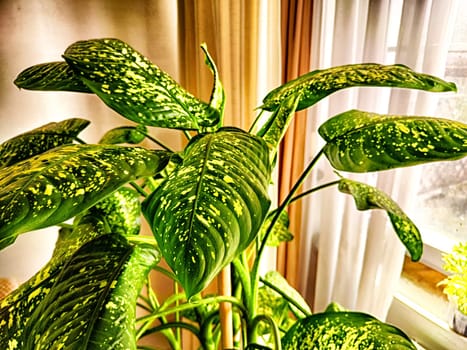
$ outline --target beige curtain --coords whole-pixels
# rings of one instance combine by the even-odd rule
[[[81,136],[88,142],[96,142],[105,130],[114,126],[132,123],[113,112],[94,96],[85,94],[19,91],[12,83],[16,75],[25,68],[36,63],[59,60],[65,48],[74,41],[102,37],[116,37],[127,42],[167,72],[191,92],[204,100],[209,100],[213,77],[205,65],[200,45],[204,41],[218,66],[227,97],[225,124],[248,129],[256,115],[255,107],[260,105],[262,97],[270,90],[280,84],[281,78],[280,62],[280,0],[135,0],[131,1],[99,0],[44,0],[40,1],[12,0],[0,2],[0,85],[2,92],[0,96],[0,143],[19,133],[49,122],[71,117],[82,117],[95,122]],[[21,282],[30,277],[49,259],[56,236],[56,228],[22,235],[14,246],[0,253],[0,277],[13,278]],[[151,132],[172,148],[179,150],[185,140],[176,132],[163,132],[155,127]],[[162,298],[172,292],[171,283],[157,275],[153,282],[158,291],[163,286]],[[159,338],[150,341],[161,349],[167,348]],[[190,345],[188,339],[183,349],[197,348],[197,344]]]
[[[281,4],[282,8],[281,21],[282,38],[283,76],[284,83],[310,71],[311,38],[312,0],[283,0]],[[279,201],[283,200],[303,170],[304,166],[304,149],[306,134],[306,112],[297,112],[282,143],[280,152],[279,173]],[[298,263],[299,249],[301,242],[301,202],[290,205],[288,212],[290,220],[290,229],[295,236],[294,240],[286,245],[281,245],[278,250],[277,268],[288,280],[291,285],[297,287],[300,267]]]
[[[179,0],[179,42],[180,64],[180,81],[189,91],[205,100],[209,99],[213,80],[212,75],[204,63],[204,58],[199,46],[204,41],[217,65],[226,94],[225,117],[224,124],[248,130],[257,114],[255,108],[261,104],[261,100],[268,91],[280,84],[280,52],[279,1],[259,0],[228,0],[222,1],[200,0]],[[196,348],[198,344],[194,338],[186,334],[184,338],[184,349]]]

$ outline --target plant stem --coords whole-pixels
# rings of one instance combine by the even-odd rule
[[[162,324],[148,329],[140,336],[142,337],[146,336],[150,334],[174,328],[181,329],[186,329],[196,336],[198,340],[202,343],[202,339],[199,332],[199,329],[197,328],[193,325],[183,322],[170,322],[172,323],[168,323]]]
[[[187,130],[183,130],[183,132],[185,135],[187,139],[187,140],[191,140],[192,137]]]
[[[329,187],[339,184],[340,180],[336,180],[334,181],[317,186],[298,195],[294,197],[290,200],[290,203],[294,202],[306,196],[323,189]]]
[[[131,181],[130,184],[139,194],[146,198],[148,195],[149,194],[145,192],[143,188],[133,181]]]
[[[147,133],[143,133],[145,136],[147,138],[161,147],[166,150],[170,152],[175,153],[171,148],[167,146],[163,143],[150,135]]]
[[[260,280],[263,284],[272,289],[279,294],[291,304],[292,304],[306,316],[312,315],[311,314],[308,310],[304,309],[301,305],[291,298],[286,294],[279,288],[273,284],[262,278],[260,278]]]
[[[209,304],[214,303],[218,304],[222,302],[228,302],[235,306],[244,314],[246,314],[246,310],[237,298],[226,296],[216,296],[214,297],[207,297],[203,299],[198,300],[195,302],[187,302],[171,308],[160,310],[150,315],[143,316],[139,320],[144,322],[147,321],[154,320],[160,317],[175,313],[176,312],[180,312],[192,309],[197,307],[201,305],[205,305]]]
[[[250,334],[252,337],[249,342],[250,343],[255,341],[256,333],[256,328],[260,322],[264,322],[268,324],[271,328],[272,334],[274,341],[274,345],[273,349],[277,350],[281,350],[280,332],[274,320],[270,317],[266,315],[257,315],[252,321],[251,325]]]
[[[262,240],[253,264],[251,276],[252,282],[252,295],[248,307],[251,317],[256,316],[256,296],[258,291],[259,279],[258,269],[262,254],[266,246],[268,238],[272,231],[272,229],[278,220],[282,212],[290,203],[295,194],[308,176],[319,159],[325,150],[321,149],[304,170],[284,200],[278,207],[274,216]]]
[[[254,129],[258,124],[264,111],[262,108],[259,113],[253,122],[251,126],[248,131],[250,133],[251,133],[255,130]]]
[[[222,348],[225,349],[233,347],[233,325],[232,308],[232,304],[223,302],[219,304],[219,314],[221,326]],[[225,296],[231,296],[232,293],[231,288],[231,269],[229,264],[221,272],[218,281],[218,290],[220,295]]]

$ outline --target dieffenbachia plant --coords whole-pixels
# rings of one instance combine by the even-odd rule
[[[374,187],[342,177],[304,193],[297,193],[297,189],[323,154],[336,170],[343,172],[371,172],[435,161],[461,158],[467,154],[467,126],[451,120],[416,116],[389,116],[354,110],[332,117],[320,127],[319,132],[325,142],[284,201],[271,210],[268,190],[279,144],[295,112],[310,107],[337,90],[359,86],[379,86],[417,89],[434,92],[455,91],[455,86],[438,78],[413,71],[403,65],[355,64],[310,72],[273,90],[266,96],[260,109],[269,113],[264,123],[249,131],[223,125],[225,96],[218,71],[204,44],[202,48],[214,81],[210,100],[205,102],[190,94],[166,73],[125,43],[116,39],[97,39],[76,42],[65,50],[62,61],[40,64],[22,71],[14,82],[18,87],[33,90],[70,91],[95,94],[111,108],[134,123],[107,131],[98,144],[86,144],[77,136],[90,122],[76,118],[42,126],[8,140],[0,146],[0,248],[12,245],[19,234],[50,226],[60,226],[60,233],[51,261],[33,277],[0,302],[0,347],[4,349],[136,349],[139,338],[157,332],[163,333],[173,349],[181,349],[179,327],[192,332],[204,349],[217,349],[220,337],[219,304],[230,303],[233,309],[233,327],[236,334],[235,347],[254,349],[298,349],[326,347],[341,348],[415,348],[402,332],[367,315],[333,308],[322,314],[313,315],[305,300],[275,271],[260,277],[258,266],[265,246],[284,244],[293,237],[288,228],[287,205],[320,188],[336,185],[340,191],[353,196],[358,210],[381,209],[386,211],[398,236],[414,261],[421,258],[422,244],[418,230],[398,205],[384,193]],[[150,134],[151,127],[178,129],[188,138],[184,150],[171,151]],[[181,286],[172,297],[161,301],[147,274],[154,269],[162,272]],[[232,266],[232,295],[207,294],[202,291],[228,265]],[[139,236],[141,217],[149,223],[153,236]],[[137,304],[147,312],[136,319],[135,308]],[[160,147],[141,146],[142,140],[153,141]],[[158,263],[164,259],[169,269]]]

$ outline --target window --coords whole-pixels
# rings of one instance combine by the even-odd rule
[[[396,324],[427,349],[446,349],[467,348],[467,338],[460,337],[447,327],[448,304],[441,287],[437,285],[444,277],[442,254],[450,251],[458,241],[467,241],[467,157],[457,161],[433,163],[421,166],[421,177],[418,188],[414,188],[415,196],[413,206],[407,212],[420,229],[425,246],[422,263],[411,263],[408,258],[404,265],[404,270],[399,289],[388,315],[388,322]],[[467,13],[467,2],[459,1],[456,21],[448,54],[445,75],[446,80],[456,82],[459,93],[440,96],[435,115],[457,120],[467,123],[467,23],[464,18]]]

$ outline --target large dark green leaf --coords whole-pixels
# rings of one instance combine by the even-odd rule
[[[214,276],[252,241],[258,231],[270,205],[267,193],[270,176],[270,170],[267,145],[260,139],[240,130],[231,128],[224,128],[216,133],[201,135],[193,139],[186,149],[183,161],[143,204],[143,212],[150,223],[163,255],[189,296],[201,291]]]
[[[18,349],[23,349],[24,334],[24,327],[33,313],[38,307],[41,302],[50,291],[56,280],[58,275],[67,262],[79,247],[92,240],[106,233],[103,222],[94,217],[86,216],[78,222],[73,230],[69,229],[61,229],[52,258],[40,271],[1,301],[0,308],[0,348],[7,349],[11,346]]]
[[[436,77],[421,73],[418,73],[403,65],[384,65],[372,63],[364,63],[339,66],[321,70],[316,70],[305,74],[271,91],[265,98],[261,107],[263,110],[273,111],[279,107],[283,100],[292,95],[301,97],[296,110],[301,110],[311,106],[320,100],[338,90],[351,87],[362,86],[372,86],[393,87],[418,89],[435,92],[448,91],[456,91],[455,83],[450,83]]]
[[[117,39],[96,39],[84,41],[78,41],[67,48],[64,55],[66,61],[89,88],[96,94],[110,107],[125,117],[138,123],[150,126],[184,129],[199,129],[216,125],[219,120],[219,114],[207,104],[195,98],[174,81],[171,77],[154,65],[146,58],[125,43]]]
[[[372,349],[385,350],[408,349],[415,350],[416,348],[406,335],[398,329],[390,325],[384,323],[367,314],[355,312],[332,312],[326,313],[314,314],[298,321],[286,334],[282,340],[282,344],[283,350],[309,350],[320,349],[365,350]]]
[[[339,191],[352,195],[355,201],[358,210],[381,209],[386,211],[398,236],[409,252],[413,261],[417,261],[421,258],[423,250],[423,245],[420,233],[417,227],[403,211],[396,202],[391,199],[386,193],[376,188],[369,185],[348,179],[341,179],[338,186]]]
[[[136,349],[135,330],[135,318],[136,300],[148,272],[157,261],[157,253],[152,246],[133,246],[118,235],[109,234],[101,236],[79,248],[58,274],[55,283],[31,316],[23,333],[24,349],[94,349],[98,348],[113,349]]]
[[[63,144],[72,143],[77,136],[90,122],[86,120],[77,118],[72,118],[57,123],[53,122],[34,129],[30,131],[26,132],[6,141],[0,145],[0,168],[11,165],[20,161],[44,152]]]
[[[58,62],[52,62],[35,65],[26,69],[20,73],[14,82],[17,87],[26,89],[35,90],[71,91],[91,93],[92,92],[81,79],[65,61]]]
[[[0,248],[12,243],[18,234],[60,223],[78,214],[96,203],[126,183],[139,177],[150,176],[162,169],[168,161],[170,154],[162,151],[150,151],[142,148],[107,145],[65,145],[0,170]]]
[[[320,126],[319,133],[327,142],[324,148],[325,153],[332,166],[339,170],[354,172],[363,172],[383,170],[399,167],[414,165],[431,161],[458,159],[464,157],[467,153],[467,124],[445,119],[428,117],[412,117],[382,115],[355,110],[351,110],[338,115],[330,119]]]

